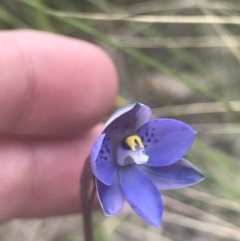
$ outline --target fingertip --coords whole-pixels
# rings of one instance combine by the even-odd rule
[[[99,47],[95,45],[84,41],[58,35],[36,31],[8,31],[1,33],[0,40],[4,38],[12,41],[12,45],[8,46],[14,50],[7,53],[13,57],[9,58],[4,71],[8,73],[2,83],[7,82],[11,84],[8,90],[10,93],[14,87],[15,95],[10,103],[7,93],[2,100],[2,104],[9,108],[3,108],[1,112],[1,116],[5,116],[2,131],[20,134],[49,135],[64,135],[84,131],[100,121],[109,110],[113,104],[118,87],[116,70],[112,61],[108,55]],[[16,84],[23,87],[20,92],[15,88]],[[16,70],[14,74],[10,73],[13,68]],[[13,62],[17,55],[18,62]],[[0,44],[1,49],[4,51],[4,46]],[[1,88],[3,92],[6,89]]]

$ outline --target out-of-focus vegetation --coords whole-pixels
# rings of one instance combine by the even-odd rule
[[[120,215],[113,218],[103,218],[100,214],[95,214],[95,240],[160,240],[165,241],[202,240],[240,240],[240,122],[240,2],[235,0],[163,0],[157,1],[137,0],[95,0],[0,0],[0,29],[19,29],[28,28],[49,31],[94,42],[106,50],[111,56],[117,67],[120,83],[120,89],[115,105],[115,109],[130,102],[140,101],[153,107],[155,117],[170,116],[187,122],[198,131],[197,139],[187,158],[200,168],[206,176],[206,180],[195,187],[163,193],[165,209],[163,226],[157,229],[149,227],[140,220],[127,206]],[[54,219],[31,221],[15,221],[0,228],[0,240],[38,241],[42,240],[83,241],[80,231],[80,217]]]

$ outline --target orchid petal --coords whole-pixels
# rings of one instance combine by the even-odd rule
[[[105,124],[104,129],[116,119],[127,112],[128,112],[134,108],[136,104],[137,103],[132,103],[134,104],[130,104],[122,107],[118,109],[114,112],[113,113],[109,118]]]
[[[165,190],[181,188],[189,186],[197,183],[203,180],[204,179],[204,175],[192,164],[186,160],[182,159],[169,166],[161,167],[154,167],[143,165],[139,166],[144,173],[150,178],[159,190]]]
[[[111,185],[113,184],[117,169],[115,162],[113,161],[113,157],[112,144],[109,137],[105,134],[103,134],[98,137],[93,146],[92,149],[90,157],[91,163],[91,167],[92,171],[97,179],[98,179],[106,185]]]
[[[115,178],[115,179],[114,183],[110,186],[108,186],[104,184],[98,180],[96,180],[96,183],[97,191],[99,199],[103,212],[104,215],[107,216],[115,215],[116,214],[122,210],[124,202],[124,198],[121,191],[119,180],[119,178]]]
[[[131,164],[120,169],[120,182],[124,196],[136,213],[148,223],[154,226],[159,226],[161,223],[163,210],[161,198],[159,193],[157,189],[150,179],[139,169],[137,165]]]
[[[180,121],[172,119],[163,118],[150,121],[142,126],[136,133],[140,136],[145,147],[146,154],[149,156],[149,160],[145,165],[154,166],[167,166],[181,159],[191,146],[194,140],[195,135],[195,131],[188,125]]]
[[[131,105],[117,111],[117,113],[114,113],[112,117],[110,117],[110,121],[108,121],[106,127],[103,132],[108,134],[113,142],[115,146],[118,146],[125,137],[129,135],[134,134],[140,126],[141,126],[150,120],[152,114],[151,110],[148,106],[138,103],[137,104]]]

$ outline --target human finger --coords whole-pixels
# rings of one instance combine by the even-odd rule
[[[25,135],[62,135],[71,134],[84,131],[100,121],[112,105],[117,90],[116,72],[112,62],[105,52],[95,45],[82,41],[53,34],[34,31],[2,31],[0,34],[0,106],[0,134],[7,133]]]
[[[102,125],[98,125],[79,136],[62,138],[47,138],[49,140],[32,138],[20,138],[18,139],[10,137],[6,139],[0,138],[0,163],[1,167],[0,172],[0,180],[1,184],[0,191],[0,223],[3,223],[14,218],[31,218],[71,214],[81,211],[80,184],[80,179],[83,172],[83,166],[90,152],[93,142],[102,130]],[[91,178],[91,171],[84,177]]]

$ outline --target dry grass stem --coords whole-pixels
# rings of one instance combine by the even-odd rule
[[[240,124],[236,123],[202,123],[200,124],[191,124],[194,128],[196,130],[202,133],[207,134],[240,134]]]
[[[128,47],[137,48],[194,48],[201,48],[230,47],[240,47],[240,37],[236,36],[231,36],[234,37],[235,41],[227,42],[227,46],[225,41],[222,39],[228,36],[214,36],[192,37],[179,37],[171,38],[149,37],[126,36],[121,35],[110,35],[108,36],[116,40],[120,45]]]
[[[199,103],[189,104],[170,106],[165,107],[153,108],[154,115],[159,117],[173,115],[171,116],[188,115],[200,114],[209,113],[222,113],[227,112],[226,108],[224,106],[223,107],[221,102],[207,102],[203,103]],[[240,101],[229,101],[228,103],[234,111],[240,111]]]
[[[129,22],[150,23],[163,23],[186,24],[225,24],[240,25],[240,17],[236,16],[227,16],[229,17],[221,16],[216,16],[212,15],[206,16],[159,16],[149,15],[135,16],[131,16],[131,14],[115,14],[93,13],[71,12],[48,10],[47,11],[48,14],[60,17],[84,19],[102,21],[125,21]]]
[[[204,222],[194,219],[173,213],[165,211],[164,214],[164,221],[167,222],[175,224],[181,226],[186,227],[213,235],[217,236],[217,237],[230,239],[230,238],[234,239],[239,240],[240,234],[240,229],[235,229],[219,225],[206,222]]]
[[[229,49],[229,50],[238,61],[240,64],[240,51],[238,47],[236,45],[238,42],[232,35],[230,31],[229,31],[225,28],[224,27],[217,24],[213,24],[213,26],[216,32]],[[212,11],[206,8],[204,4],[204,7],[199,6],[200,10],[207,16],[214,14],[212,12]],[[209,5],[211,4],[207,1],[204,1]]]
[[[169,197],[165,196],[163,196],[164,205],[167,207],[171,208],[171,209],[184,214],[184,215],[188,215],[195,219],[200,220],[204,222],[214,223],[219,225],[231,228],[237,228],[238,230],[238,227],[226,221],[205,211],[190,205]]]
[[[181,189],[181,193],[186,195],[192,198],[197,199],[199,200],[215,206],[218,207],[225,209],[234,210],[232,211],[239,212],[240,214],[240,203],[230,200],[218,197],[213,195],[209,193],[207,193],[197,190],[190,188],[184,188],[186,189]]]

